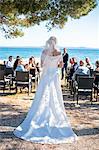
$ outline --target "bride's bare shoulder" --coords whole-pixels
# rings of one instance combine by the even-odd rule
[[[43,54],[47,54],[48,51],[47,50],[43,50],[42,53]]]

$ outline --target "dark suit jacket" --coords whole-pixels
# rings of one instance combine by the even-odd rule
[[[66,55],[63,54],[63,61],[66,65],[68,61],[68,56],[69,58],[68,53],[64,54]]]

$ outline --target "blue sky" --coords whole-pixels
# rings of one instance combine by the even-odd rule
[[[99,4],[97,7],[86,16],[82,17],[79,19],[73,20],[75,19],[69,19],[69,20],[66,24],[63,29],[52,29],[49,33],[45,26],[45,23],[41,23],[39,26],[35,25],[36,26],[26,29],[25,30],[25,35],[22,37],[17,38],[13,39],[5,39],[0,33],[0,46],[1,46],[22,47],[28,46],[30,47],[41,46],[45,45],[46,40],[51,36],[56,36],[58,40],[58,44],[59,46],[74,47],[84,47],[99,48]]]

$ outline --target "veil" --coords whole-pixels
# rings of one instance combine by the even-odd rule
[[[45,61],[47,57],[47,56],[51,56],[54,49],[55,51],[55,49],[58,50],[57,45],[57,38],[53,36],[51,36],[46,42],[44,49],[42,52],[41,57],[41,66],[43,66]]]
[[[57,49],[57,41],[56,37],[52,36],[46,41],[45,50],[49,51],[48,52],[48,53],[52,53],[53,50]]]

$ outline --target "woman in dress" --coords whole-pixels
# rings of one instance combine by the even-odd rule
[[[20,57],[20,59],[18,59],[18,63],[16,68],[15,71],[15,72],[18,71],[25,71],[24,64],[23,66],[23,61]]]
[[[25,140],[38,143],[44,143],[52,144],[67,143],[75,140],[77,136],[76,136],[71,127],[65,112],[65,108],[64,107],[62,94],[61,87],[58,74],[58,66],[62,66],[62,57],[61,52],[56,48],[57,40],[55,37],[50,37],[46,44],[45,48],[42,53],[41,58],[41,65],[43,68],[43,70],[41,78],[31,107],[24,121],[15,129],[14,134],[18,137]]]
[[[29,58],[29,68],[31,69],[35,69],[36,68],[35,65],[35,58],[33,56]]]

